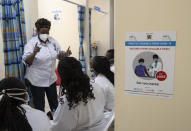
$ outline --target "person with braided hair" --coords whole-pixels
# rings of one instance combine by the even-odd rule
[[[103,91],[98,85],[94,83],[90,83],[90,79],[89,78],[82,70],[82,66],[80,62],[73,57],[66,57],[59,61],[58,68],[58,72],[60,76],[61,80],[61,84],[63,88],[62,91],[62,95],[63,95],[60,100],[60,102],[51,122],[52,124],[52,130],[55,131],[92,131],[99,125],[105,125],[104,114],[105,99]],[[102,130],[97,130],[97,129],[93,131],[101,131]]]
[[[108,111],[112,111],[114,108],[114,74],[110,69],[110,63],[108,59],[104,56],[95,56],[90,62],[90,67],[92,72],[94,72],[96,76],[94,82],[95,80],[95,83],[99,85],[104,91],[106,103],[105,110]]]
[[[18,79],[14,78],[6,78],[0,81],[0,131],[50,131],[50,123],[45,113],[38,110],[32,108],[27,105],[26,105],[28,97],[26,88],[24,84]]]

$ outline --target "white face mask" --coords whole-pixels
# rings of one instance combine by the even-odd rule
[[[46,42],[49,37],[49,35],[47,34],[40,34],[39,37],[42,41]]]

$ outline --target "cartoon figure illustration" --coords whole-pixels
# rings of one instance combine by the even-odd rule
[[[155,74],[156,76],[157,72],[162,71],[162,64],[163,63],[159,62],[159,58],[158,55],[154,54],[156,55],[153,55],[153,63],[151,64],[150,65],[148,69],[149,73],[151,73],[151,76],[155,78]]]
[[[139,62],[139,66],[138,64],[135,68],[135,74],[139,77],[150,77],[148,73],[144,64],[144,59],[142,58],[140,58],[138,62]]]

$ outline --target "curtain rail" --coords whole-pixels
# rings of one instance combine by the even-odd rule
[[[64,1],[75,5],[80,6],[86,7],[86,6],[73,2],[69,0],[62,0]],[[102,11],[100,11],[94,10],[100,13],[107,14],[109,13]],[[90,9],[93,9],[89,7],[87,7]]]

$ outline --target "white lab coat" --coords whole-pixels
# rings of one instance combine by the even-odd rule
[[[26,111],[26,115],[27,119],[33,130],[34,131],[51,131],[50,127],[51,127],[50,121],[49,120],[46,114],[43,112],[39,110],[31,108],[29,105],[22,105],[22,106]]]
[[[41,42],[40,41],[38,37],[39,36],[36,36],[29,40],[29,42],[25,45],[23,57],[23,62],[27,65],[26,63],[25,62],[26,58],[33,53],[34,48],[36,44],[37,43],[38,43],[37,46],[41,48],[39,52],[36,55],[31,66],[27,66],[25,78],[29,80],[32,85],[39,87],[48,87],[54,83],[57,79],[57,77],[55,73],[56,63],[57,56],[61,53],[61,49],[59,44],[53,37],[49,37],[48,40],[49,41],[45,44]]]
[[[62,98],[64,102],[60,103],[53,117],[54,119],[55,120],[51,121],[53,131],[93,131],[91,130],[96,128],[94,127],[98,127],[101,125],[103,126],[105,123],[104,115],[105,97],[103,90],[100,86],[94,83],[92,84],[93,88],[93,92],[95,97],[95,100],[88,100],[88,102],[86,105],[82,102],[73,109],[73,107],[70,111],[69,108],[67,100],[64,95]]]
[[[104,75],[100,74],[98,74],[95,79],[95,83],[97,84],[103,89],[106,103],[105,108],[106,111],[110,111],[114,109],[114,86]]]
[[[115,73],[115,68],[114,64],[110,66],[110,70],[114,73]]]
[[[155,73],[155,72],[162,71],[162,63],[161,62],[157,62],[157,65],[155,67],[155,62],[154,62],[150,65],[153,67],[149,68],[149,72],[154,78],[155,76],[154,77]]]

